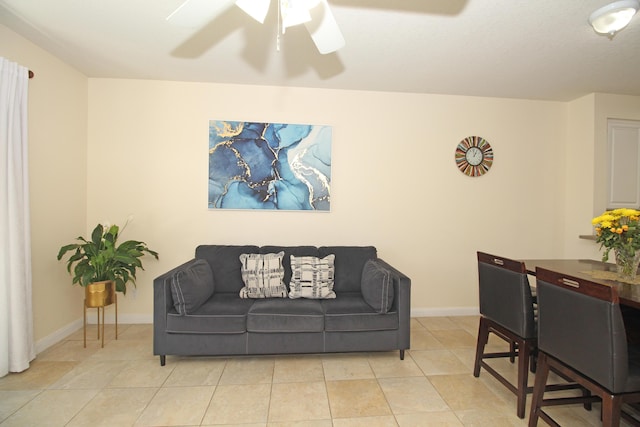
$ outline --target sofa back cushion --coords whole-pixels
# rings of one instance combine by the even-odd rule
[[[375,247],[371,246],[326,246],[319,248],[319,257],[323,258],[327,255],[331,254],[335,254],[335,268],[334,291],[339,293],[342,292],[360,292],[361,288],[362,274],[364,266],[367,260],[377,258],[377,252]]]
[[[291,255],[298,257],[309,256],[318,257],[318,248],[314,246],[275,246],[271,245],[269,246],[263,246],[259,249],[261,254],[284,252],[283,262],[284,270],[284,284],[288,287],[291,281],[292,274],[291,263]]]
[[[372,246],[326,246],[317,248],[313,246],[265,246],[261,247],[250,245],[201,245],[196,248],[196,258],[206,260],[210,265],[216,287],[216,292],[228,292],[239,293],[244,286],[241,274],[241,264],[239,258],[241,254],[262,253],[276,253],[284,250],[283,264],[285,269],[284,280],[285,284],[289,285],[291,278],[291,270],[290,259],[291,255],[298,256],[311,256],[323,258],[331,254],[335,254],[335,261],[334,292],[361,292],[362,273],[366,260],[378,258],[376,248]]]
[[[208,263],[203,260],[197,260],[189,266],[174,273],[171,279],[171,291],[175,309],[179,315],[193,314],[199,307],[209,299],[214,292],[215,288],[212,273]]]
[[[241,269],[240,254],[259,253],[259,247],[250,245],[201,245],[196,248],[195,258],[204,259],[210,264],[213,280],[216,285],[215,292],[230,292],[238,294],[244,286],[241,273]]]

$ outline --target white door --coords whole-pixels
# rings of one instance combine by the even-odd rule
[[[640,208],[640,121],[622,120],[608,120],[608,146],[609,166],[608,203],[607,207],[611,209],[624,207],[629,208]]]

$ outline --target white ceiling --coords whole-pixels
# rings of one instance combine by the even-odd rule
[[[595,33],[586,20],[592,11],[606,4],[606,0],[328,0],[346,40],[346,47],[332,54],[322,55],[318,53],[304,26],[290,28],[282,38],[280,51],[276,50],[276,12],[273,6],[263,26],[234,6],[200,29],[187,29],[168,24],[165,19],[184,0],[0,0],[0,22],[47,50],[90,77],[150,79],[423,93],[430,93],[568,101],[595,91],[640,96],[640,14],[636,15],[629,26],[612,39]]]

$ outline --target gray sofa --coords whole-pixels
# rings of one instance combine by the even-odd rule
[[[399,350],[401,360],[410,345],[410,279],[378,257],[376,247],[250,246],[200,245],[196,249],[194,258],[156,278],[154,282],[154,355],[160,355],[161,366],[165,364],[166,356],[229,355],[379,351]],[[249,286],[257,276],[260,283],[275,279],[279,273],[284,276],[271,287],[253,288]],[[316,280],[321,278],[333,280],[333,290],[326,288],[318,290]],[[247,298],[256,290],[275,297]],[[309,287],[311,282],[321,299],[314,299]],[[257,268],[251,261],[256,259],[260,261],[261,270],[255,275]],[[303,261],[312,262],[312,267],[305,266]]]

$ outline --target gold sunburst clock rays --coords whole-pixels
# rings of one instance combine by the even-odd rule
[[[466,175],[472,177],[478,177],[483,175],[489,171],[493,163],[494,157],[492,148],[488,142],[483,138],[478,136],[469,136],[461,141],[458,145],[455,152],[455,161],[459,170]]]

